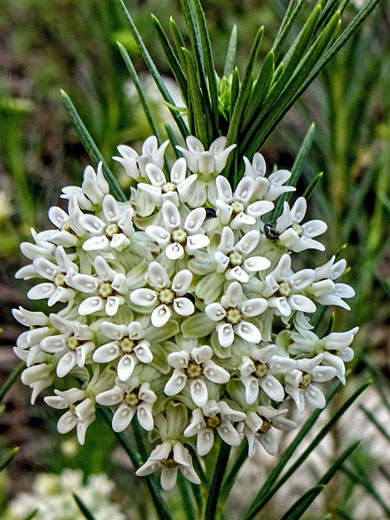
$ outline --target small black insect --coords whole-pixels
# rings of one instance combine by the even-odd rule
[[[183,297],[187,298],[193,303],[195,303],[195,299],[193,295],[189,293],[185,293]]]
[[[267,239],[275,241],[279,238],[280,235],[276,228],[274,224],[271,224],[267,223],[269,224],[264,224],[264,232]]]
[[[206,219],[215,218],[216,218],[216,210],[212,208],[206,208]]]

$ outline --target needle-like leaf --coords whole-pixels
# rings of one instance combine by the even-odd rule
[[[231,32],[229,40],[228,47],[226,55],[224,70],[224,77],[229,78],[232,73],[236,64],[236,60],[237,38],[237,29],[236,25],[234,25]]]

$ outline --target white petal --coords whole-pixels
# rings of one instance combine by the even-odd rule
[[[305,398],[310,404],[316,408],[322,409],[326,406],[326,402],[325,398],[323,394],[318,388],[311,384],[305,389],[304,394],[305,394]]]
[[[186,246],[185,248],[187,253],[190,254],[195,253],[193,252],[197,250],[208,246],[210,242],[210,238],[203,234],[198,234],[190,236],[187,237]]]
[[[123,390],[117,386],[109,390],[99,393],[96,397],[96,402],[101,405],[106,406],[112,406],[118,404],[123,400],[124,394]]]
[[[54,292],[55,291],[55,287],[53,283],[42,283],[37,285],[33,287],[28,291],[27,296],[30,299],[35,300],[39,299],[50,298]]]
[[[271,262],[266,258],[261,256],[256,256],[248,258],[244,261],[243,266],[245,270],[251,272],[255,272],[262,271],[267,269],[271,266]]]
[[[179,369],[174,369],[172,375],[168,381],[165,386],[164,391],[167,396],[171,396],[176,395],[182,391],[186,383],[187,378],[183,370]]]
[[[300,295],[293,295],[288,298],[288,303],[291,309],[308,313],[312,313],[316,311],[316,307],[314,303],[308,298],[306,296]]]
[[[197,451],[200,456],[204,456],[208,454],[212,448],[214,441],[214,435],[212,430],[208,428],[202,428],[197,435]]]
[[[117,341],[114,341],[101,346],[94,352],[92,358],[94,362],[101,363],[107,363],[117,358],[120,354],[120,350]]]
[[[268,374],[264,378],[259,379],[259,384],[263,391],[272,399],[279,402],[284,399],[284,391],[282,386],[280,382],[276,378]]]
[[[57,364],[56,370],[57,376],[61,378],[68,374],[76,365],[77,360],[76,353],[74,352],[67,352],[59,361]]]
[[[165,201],[162,207],[162,217],[166,228],[170,233],[181,226],[181,219],[180,214],[176,206],[170,201]]]
[[[149,225],[145,230],[146,235],[152,240],[158,243],[160,247],[164,247],[169,243],[170,239],[170,233],[162,227],[154,225]]]
[[[207,403],[208,397],[208,392],[206,384],[201,378],[190,381],[190,390],[191,396],[194,402],[197,406],[202,407]]]
[[[253,317],[262,314],[268,307],[268,303],[266,299],[262,298],[254,298],[241,303],[237,306],[239,310],[244,317]]]
[[[237,446],[241,443],[241,438],[240,436],[233,426],[230,421],[224,421],[216,428],[219,434],[223,441],[232,446]]]
[[[169,287],[170,283],[170,279],[163,266],[157,262],[150,262],[148,269],[148,276],[150,284],[157,289],[162,289],[166,287]]]
[[[135,367],[135,356],[130,354],[131,355],[124,355],[120,360],[117,367],[117,371],[119,379],[124,382],[128,381],[132,375]]]
[[[237,186],[234,195],[234,199],[239,201],[246,205],[249,201],[252,196],[254,187],[254,181],[251,177],[245,176],[240,180]]]
[[[246,341],[257,344],[261,341],[261,334],[259,330],[256,326],[251,323],[243,321],[234,326],[234,332]]]
[[[205,309],[205,313],[208,318],[214,321],[219,321],[225,317],[226,316],[226,312],[225,310],[220,303],[212,303],[208,305],[207,305]]]
[[[206,378],[211,381],[218,384],[224,384],[228,382],[230,378],[230,375],[228,371],[217,365],[212,361],[207,361],[204,366],[203,372]]]
[[[174,242],[176,243],[169,244],[165,249],[165,253],[167,257],[171,260],[177,260],[183,257],[184,255],[184,250],[181,244]]]
[[[94,215],[90,214],[86,214],[80,217],[80,223],[84,229],[85,229],[89,232],[95,235],[99,235],[103,233],[106,226],[106,225],[101,219]]]
[[[78,309],[79,314],[83,316],[92,314],[95,312],[101,311],[105,309],[105,302],[103,298],[97,297],[93,296],[95,297],[90,297],[83,301],[81,303]]]
[[[108,316],[115,316],[118,310],[119,306],[123,304],[125,300],[123,296],[109,296],[106,301],[105,310]]]
[[[171,286],[172,290],[178,295],[181,296],[185,294],[188,290],[192,281],[192,275],[191,271],[187,269],[183,269],[177,273],[173,279]]]
[[[171,310],[165,305],[160,305],[154,309],[151,316],[151,322],[153,326],[157,327],[161,327],[165,325],[167,323],[171,316]]]
[[[142,341],[144,342],[140,342],[134,349],[134,352],[139,360],[140,361],[145,364],[150,363],[153,359],[153,355],[149,347],[149,343],[146,341]]]
[[[136,407],[127,405],[126,403],[122,403],[116,411],[113,417],[112,423],[112,427],[115,432],[121,432],[125,430],[129,425],[136,411]]]
[[[307,222],[301,226],[302,231],[304,235],[310,238],[312,238],[322,234],[326,232],[327,228],[327,224],[324,222],[320,220],[313,220],[308,222]]]
[[[208,362],[211,358],[213,353],[211,347],[207,345],[202,345],[202,346],[194,348],[191,351],[191,356],[196,363],[200,364]]]
[[[195,307],[194,309],[194,305],[190,299],[185,297],[181,297],[183,298],[176,298],[173,303],[173,308],[176,313],[182,316],[188,316],[194,313]]]
[[[192,235],[198,232],[202,225],[206,217],[206,210],[202,206],[191,211],[186,218],[184,223],[184,227],[187,232]]]
[[[133,290],[130,295],[130,300],[135,304],[141,306],[146,306],[148,307],[156,304],[157,300],[157,296],[155,292],[149,289],[143,288]]]
[[[77,422],[76,417],[69,411],[68,411],[60,418],[57,424],[57,428],[59,432],[59,433],[63,434],[67,433],[73,429],[76,426]]]
[[[173,489],[176,484],[177,479],[178,467],[179,466],[169,467],[168,467],[164,465],[162,467],[161,476],[160,480],[161,486],[165,491],[169,491]]]
[[[228,347],[233,343],[234,339],[234,333],[233,328],[231,324],[230,324],[221,323],[216,326],[216,330],[218,335],[218,340],[221,346],[224,347]]]

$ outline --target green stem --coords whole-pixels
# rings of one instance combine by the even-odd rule
[[[219,494],[222,483],[223,478],[230,454],[231,446],[227,444],[221,440],[221,445],[217,461],[215,467],[212,481],[210,486],[208,498],[205,513],[204,520],[214,520],[216,517],[217,507],[219,499]]]

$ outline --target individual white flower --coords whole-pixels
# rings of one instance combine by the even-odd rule
[[[284,374],[293,370],[296,366],[296,361],[286,356],[278,355],[277,349],[277,345],[269,345],[262,348],[256,348],[251,351],[250,357],[243,356],[242,361],[239,367],[241,380],[245,388],[246,400],[248,404],[253,404],[257,399],[259,392],[259,387],[263,390],[265,394],[273,400],[279,402],[283,400],[285,396],[283,386],[277,378],[272,374]]]
[[[52,385],[54,378],[54,365],[46,363],[42,358],[42,362],[33,365],[28,367],[22,372],[21,377],[22,383],[28,386],[32,389],[31,404],[34,404],[40,392],[46,388]]]
[[[121,251],[131,243],[129,237],[133,234],[134,230],[132,222],[134,211],[131,207],[119,204],[112,195],[108,194],[103,198],[102,208],[103,212],[102,219],[92,214],[86,214],[81,216],[79,220],[81,226],[94,236],[86,240],[83,244],[83,249],[87,251],[93,251],[97,250],[101,251],[113,249]]]
[[[93,361],[100,363],[108,363],[120,357],[117,367],[118,380],[127,381],[132,375],[135,367],[138,362],[149,364],[153,359],[153,355],[150,349],[150,343],[144,339],[144,332],[140,323],[136,321],[131,322],[126,326],[105,321],[101,323],[101,331],[106,337],[115,340],[100,346],[93,354]]]
[[[162,207],[162,216],[164,227],[153,225],[148,226],[145,230],[146,235],[163,249],[168,259],[172,260],[176,260],[184,257],[185,253],[192,255],[197,250],[206,247],[211,242],[207,234],[199,233],[206,217],[206,212],[204,208],[197,208],[193,210],[188,214],[183,223],[178,209],[172,201],[165,201]]]
[[[228,347],[233,343],[235,334],[239,336],[248,342],[258,344],[261,340],[261,334],[258,328],[252,323],[248,322],[245,318],[249,318],[257,316],[263,313],[268,307],[267,301],[263,298],[255,298],[243,301],[243,293],[241,285],[237,282],[232,282],[221,299],[221,303],[215,302],[206,306],[205,311],[207,317],[214,321],[219,322],[216,327],[219,342],[222,347]]]
[[[355,294],[354,289],[345,283],[335,283],[334,280],[340,277],[343,273],[346,267],[346,263],[344,259],[339,260],[338,262],[334,263],[335,257],[333,256],[327,263],[315,270],[315,279],[310,288],[310,292],[315,300],[322,305],[334,305],[339,306],[347,310],[350,310],[350,306],[345,302],[344,303],[343,298],[352,298]]]
[[[209,400],[202,408],[198,408],[193,411],[190,425],[184,430],[184,436],[189,437],[197,435],[197,453],[202,457],[211,451],[214,441],[214,430],[216,430],[223,441],[232,446],[238,446],[241,441],[241,436],[233,425],[235,423],[246,420],[246,414],[242,412],[232,409],[226,402],[222,401],[217,402],[214,400]]]
[[[288,317],[295,311],[300,311],[308,313],[312,313],[316,311],[316,306],[308,297],[300,293],[313,282],[315,274],[313,269],[304,269],[295,273],[291,269],[291,258],[288,254],[284,254],[280,259],[278,264],[274,270],[265,278],[262,295],[267,298],[269,307],[274,308],[277,315]]]
[[[55,396],[48,396],[43,400],[50,406],[57,409],[69,409],[59,420],[57,424],[58,431],[63,434],[67,433],[76,427],[77,436],[78,442],[82,445],[84,444],[86,431],[88,427],[95,419],[95,405],[92,399],[86,395],[84,391],[76,388],[72,388],[65,391],[54,390]]]
[[[72,301],[75,295],[75,291],[66,284],[65,280],[66,276],[70,270],[74,271],[78,271],[77,265],[72,262],[62,246],[58,246],[55,252],[55,258],[56,264],[44,258],[37,258],[33,260],[33,267],[37,275],[50,281],[41,283],[32,287],[27,294],[28,298],[33,300],[44,299],[48,299],[47,303],[49,307],[54,305],[59,302],[67,302]]]
[[[146,174],[151,184],[142,183],[138,183],[137,188],[147,193],[157,207],[161,207],[164,202],[168,200],[177,206],[181,203],[186,203],[192,186],[197,178],[196,173],[186,177],[187,165],[184,158],[179,158],[172,166],[170,173],[170,181],[167,180],[163,171],[157,166],[149,163],[146,167]]]
[[[256,224],[256,219],[272,210],[274,206],[272,202],[264,200],[260,200],[250,203],[254,188],[254,180],[247,176],[242,178],[233,194],[231,186],[228,180],[222,176],[217,176],[216,181],[218,196],[216,203],[217,208],[217,215],[223,224],[229,224],[232,229],[236,230],[248,225],[252,225]]]
[[[23,255],[32,260],[42,258],[52,260],[56,250],[56,246],[49,242],[40,238],[38,233],[31,227],[31,234],[35,244],[28,242],[21,242],[20,248]],[[17,271],[15,275],[16,279],[21,279],[28,280],[36,277],[36,270],[32,264],[25,265]]]
[[[217,384],[223,384],[228,382],[230,378],[229,372],[224,369],[211,360],[213,352],[209,345],[202,345],[202,346],[194,348],[189,352],[183,351],[170,353],[167,357],[167,361],[170,366],[174,368],[172,375],[165,385],[164,391],[166,395],[171,396],[179,394],[188,383],[189,388],[192,399],[197,406],[202,407],[207,403],[208,397],[208,389],[205,379]]]
[[[284,416],[288,413],[288,409],[275,409],[270,406],[259,406],[256,412],[252,411],[247,413],[247,417],[245,423],[241,423],[243,432],[248,441],[248,456],[252,458],[256,454],[259,442],[270,455],[276,455],[278,448],[278,443],[272,428],[283,431],[289,431],[296,428],[296,423]]]
[[[253,199],[258,200],[265,200],[274,201],[281,195],[288,192],[292,192],[296,190],[296,188],[292,186],[283,186],[291,178],[291,172],[287,170],[276,170],[267,177],[265,177],[266,171],[266,164],[263,156],[259,153],[255,153],[251,163],[246,156],[243,159],[245,163],[245,175],[253,178],[255,182],[253,192]]]
[[[132,378],[125,382],[117,378],[115,381],[115,385],[112,389],[99,393],[96,397],[96,402],[101,405],[106,406],[110,406],[119,405],[113,416],[112,423],[112,427],[115,432],[122,432],[128,427],[136,413],[140,424],[146,431],[151,431],[154,426],[152,411],[153,405],[157,398],[156,394],[152,391],[148,382],[140,382],[138,378]]]
[[[324,358],[324,354],[319,354],[311,359],[300,359],[296,360],[296,369],[285,375],[285,388],[286,392],[295,402],[298,412],[303,412],[306,401],[311,405],[317,408],[321,409],[325,407],[326,403],[325,397],[319,388],[312,384],[312,382],[325,382],[331,380],[336,374],[336,368],[329,366],[320,366]]]
[[[177,478],[178,470],[180,470],[184,477],[194,484],[200,484],[200,480],[193,467],[191,456],[186,448],[180,442],[176,441],[166,441],[153,449],[147,461],[136,472],[136,476],[148,476],[161,468],[161,478],[160,480],[162,488],[166,491],[170,490],[175,486]]]
[[[75,366],[83,367],[88,357],[95,348],[95,344],[93,340],[93,335],[88,325],[75,321],[65,319],[55,314],[50,314],[50,320],[52,324],[61,334],[51,335],[46,337],[42,340],[40,345],[42,350],[47,353],[61,355],[57,364],[56,371],[58,377],[63,377],[69,373]]]
[[[119,145],[118,150],[122,157],[114,157],[112,158],[122,164],[128,176],[138,180],[147,177],[146,170],[146,166],[149,164],[153,164],[162,170],[164,163],[164,154],[169,142],[168,140],[164,142],[159,146],[156,136],[151,136],[143,143],[141,156],[131,147],[124,145]]]
[[[215,177],[225,168],[229,154],[237,145],[233,144],[226,148],[226,137],[221,136],[214,141],[210,146],[209,150],[205,150],[203,145],[195,136],[188,136],[186,139],[187,149],[179,146],[176,147],[183,155],[187,162],[188,167],[192,172],[197,174],[197,178],[187,199],[188,204],[192,207],[202,206],[207,200],[214,205],[217,195],[215,181]]]
[[[76,197],[74,197],[69,200],[67,213],[61,208],[54,206],[49,209],[48,215],[51,222],[55,225],[57,229],[53,229],[40,232],[37,236],[40,241],[49,241],[57,245],[60,245],[64,247],[72,247],[76,245],[81,237],[85,234],[85,231],[80,224],[79,220],[83,214],[78,205]]]
[[[323,364],[333,366],[337,371],[336,375],[341,382],[345,385],[345,362],[349,362],[353,359],[354,353],[350,345],[359,329],[358,326],[344,332],[333,332],[321,339],[311,331],[305,331],[305,333],[291,333],[291,338],[293,342],[289,347],[289,353],[296,356],[323,353]]]
[[[299,197],[295,202],[291,210],[288,202],[284,202],[282,215],[278,218],[275,229],[278,235],[278,239],[285,247],[294,252],[300,252],[309,249],[314,249],[324,251],[325,247],[319,242],[312,239],[315,237],[324,233],[327,229],[327,224],[320,220],[313,220],[309,221],[304,224],[300,224],[306,213],[307,207],[307,203],[304,197]]]
[[[163,266],[156,262],[150,262],[148,270],[148,275],[149,285],[155,289],[143,288],[133,290],[130,295],[130,300],[135,304],[142,307],[155,307],[151,314],[151,322],[154,327],[162,327],[167,323],[171,316],[173,311],[182,316],[188,316],[194,313],[194,306],[191,300],[185,296],[190,286],[192,279],[192,274],[188,269],[184,269],[176,273],[171,283],[168,275]]]
[[[64,281],[69,285],[83,293],[94,294],[81,302],[78,309],[79,314],[83,316],[92,314],[101,311],[105,311],[108,316],[113,316],[117,313],[119,306],[126,302],[123,295],[126,291],[126,278],[123,273],[119,273],[110,267],[106,260],[101,256],[97,256],[94,261],[94,268],[97,274],[96,276],[69,272]]]
[[[96,173],[90,164],[84,170],[82,186],[81,188],[77,186],[70,186],[63,188],[61,198],[67,199],[70,201],[75,198],[79,207],[83,210],[91,210],[94,205],[100,205],[105,195],[109,193],[109,185],[105,178],[103,173],[102,162],[99,161]]]
[[[43,312],[35,312],[29,311],[20,306],[19,309],[13,309],[12,313],[15,319],[25,326],[30,328],[30,330],[25,331],[19,335],[16,341],[16,347],[14,347],[14,353],[30,367],[44,362],[44,356],[41,347],[42,340],[55,332],[52,327],[48,317]]]
[[[214,256],[217,263],[217,272],[224,272],[226,280],[236,280],[242,283],[248,283],[250,275],[268,269],[272,263],[267,258],[260,256],[249,256],[257,246],[260,240],[260,232],[256,230],[249,231],[235,244],[234,234],[232,228],[225,226],[222,231],[220,242]]]

